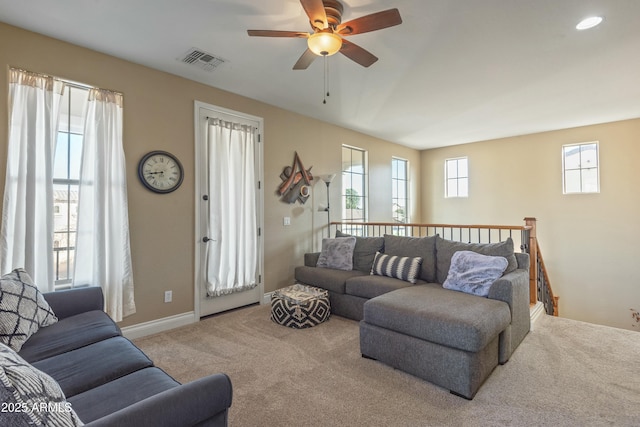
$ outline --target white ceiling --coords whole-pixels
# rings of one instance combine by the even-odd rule
[[[306,47],[306,39],[248,37],[246,29],[310,31],[309,22],[298,0],[0,0],[0,21],[161,70],[407,146],[422,149],[640,117],[640,0],[344,0],[343,22],[384,9],[398,8],[404,22],[398,26],[348,38],[381,59],[367,69],[339,54],[329,58],[329,86],[331,95],[323,106],[323,61],[319,58],[305,72],[291,69]],[[194,46],[229,61],[211,73],[175,60]],[[602,15],[605,21],[593,30],[575,31],[576,22],[590,15]]]

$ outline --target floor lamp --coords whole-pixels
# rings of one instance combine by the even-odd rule
[[[328,237],[330,237],[330,197],[329,188],[332,181],[335,178],[336,174],[325,174],[327,175],[322,175],[321,178],[325,183],[327,188],[327,204],[325,209],[323,209],[327,212],[328,230]]]

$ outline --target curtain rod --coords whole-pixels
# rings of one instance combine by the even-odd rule
[[[213,120],[218,120],[226,123],[230,123],[234,125],[246,126],[256,130],[260,129],[259,128],[251,124],[244,123],[231,121],[232,120],[226,120],[219,117],[206,116],[206,121]],[[239,116],[233,116],[236,117],[240,120],[243,118]]]
[[[27,73],[46,78],[51,78],[59,80],[63,82],[68,86],[86,90],[90,89],[94,89],[113,93],[115,94],[124,95],[121,91],[117,91],[109,89],[96,87],[78,82],[46,74],[23,69],[24,68],[10,66],[10,69]]]

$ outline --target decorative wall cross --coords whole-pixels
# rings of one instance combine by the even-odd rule
[[[277,192],[281,197],[281,201],[291,204],[296,202],[296,200],[303,204],[305,203],[309,196],[310,192],[310,187],[313,177],[310,172],[311,168],[305,169],[296,151],[295,153],[293,165],[284,167],[280,177],[283,181],[280,185]]]

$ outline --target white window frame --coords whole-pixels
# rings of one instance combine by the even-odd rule
[[[564,195],[581,194],[596,194],[600,192],[600,163],[599,156],[600,152],[599,145],[599,141],[592,141],[590,142],[586,142],[570,144],[566,144],[562,146],[561,154],[562,160],[562,189]],[[588,166],[583,165],[582,156],[582,147],[595,146],[595,166],[592,165]],[[576,191],[569,191],[567,188],[567,173],[571,171],[578,171],[580,178],[579,189]],[[569,149],[578,150],[580,157],[578,163],[578,167],[569,167],[566,163],[566,151]],[[595,190],[589,190],[585,188],[584,172],[588,170],[595,170],[596,176]]]
[[[392,186],[392,220],[401,223],[409,223],[409,205],[410,201],[409,192],[409,160],[398,157],[392,157],[392,169],[391,174]],[[395,206],[400,206],[399,201],[403,201],[405,213],[404,214],[404,221],[399,220],[393,208]],[[400,162],[404,163],[404,176],[396,176],[396,170],[397,172],[396,162]],[[403,186],[405,197],[403,198],[397,196],[398,192],[396,190],[400,188],[399,186]]]
[[[444,166],[444,190],[445,198],[469,198],[469,186],[470,180],[469,175],[469,161],[467,156],[445,159]],[[459,172],[459,164],[463,159],[466,163],[466,174],[461,175]],[[456,162],[456,173],[450,177],[449,173],[449,169],[450,162]],[[455,194],[449,192],[449,183],[454,181],[456,190]],[[466,193],[461,194],[461,189],[460,182],[466,182]]]
[[[55,242],[57,236],[67,242],[62,246],[56,245],[52,248],[54,263],[54,285],[56,290],[70,288],[73,278],[73,262],[75,258],[75,237],[77,230],[77,222],[73,228],[77,211],[77,188],[79,184],[79,179],[70,177],[71,148],[73,144],[70,143],[71,135],[82,137],[84,129],[83,122],[84,105],[79,108],[72,102],[71,92],[81,90],[87,92],[90,87],[65,80],[66,87],[64,99],[67,103],[68,111],[75,110],[72,114],[61,115],[58,136],[66,136],[68,149],[66,161],[67,171],[67,178],[53,177],[53,186],[65,186],[67,190],[53,191],[58,194],[66,191],[66,200],[59,201],[66,205],[66,209],[62,209],[58,206],[59,213],[55,213],[54,205],[54,214],[58,220],[65,219],[68,226],[67,231],[55,229],[57,221],[54,220],[54,228],[53,233]],[[66,258],[66,274],[60,275],[60,265]],[[75,192],[76,196],[72,198],[72,188],[76,188]],[[75,204],[75,211],[71,208]],[[61,252],[64,256],[60,259]]]
[[[341,220],[348,222],[367,222],[368,218],[368,203],[369,199],[368,194],[368,154],[366,150],[356,147],[342,144],[341,148],[342,168],[341,176],[342,180],[341,213]],[[345,212],[347,212],[347,190],[352,187],[348,183],[352,182],[353,176],[355,176],[362,180],[363,195],[358,195],[362,200],[362,218],[354,218],[352,214],[351,217],[345,217]],[[363,172],[359,173],[353,172],[352,168],[353,162],[353,155],[349,161],[349,166],[345,166],[346,162],[343,154],[345,149],[350,150],[352,154],[355,152],[361,153],[363,162]]]

